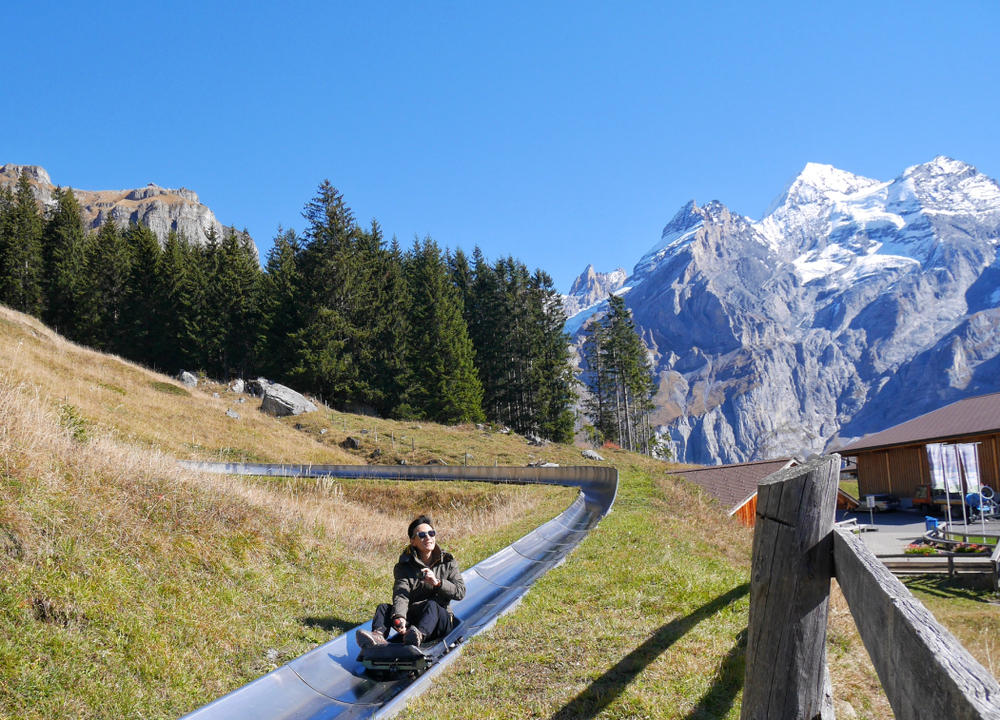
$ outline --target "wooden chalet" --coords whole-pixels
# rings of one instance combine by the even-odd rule
[[[834,451],[856,459],[860,495],[890,493],[901,498],[913,498],[919,485],[930,484],[931,478],[926,448],[927,443],[977,443],[981,481],[996,490],[1000,481],[1000,392],[965,399],[879,432],[866,436]]]
[[[697,485],[720,502],[730,517],[735,516],[745,525],[754,527],[757,502],[757,487],[763,479],[778,471],[796,464],[796,460],[789,458],[781,458],[774,460],[768,460],[726,465],[693,468],[674,471],[674,473]]]

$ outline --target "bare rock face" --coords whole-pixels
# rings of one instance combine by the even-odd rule
[[[94,231],[107,221],[112,220],[121,228],[133,222],[147,226],[164,242],[171,230],[183,235],[192,243],[204,245],[212,228],[220,238],[226,230],[208,207],[201,203],[196,193],[185,188],[169,189],[151,183],[139,189],[92,191],[73,188],[73,192],[81,208],[81,214],[85,227]],[[46,171],[38,166],[7,164],[0,166],[0,185],[15,186],[22,173],[28,177],[37,200],[42,207],[47,208],[54,205],[53,192],[56,188]],[[241,233],[256,256],[256,248],[249,236]]]
[[[278,417],[301,414],[316,411],[317,407],[298,392],[277,383],[270,383],[264,389],[263,399],[260,409],[261,411]]]

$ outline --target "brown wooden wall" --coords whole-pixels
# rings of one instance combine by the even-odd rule
[[[755,527],[755,521],[757,502],[757,494],[755,493],[745,504],[739,507],[733,515],[735,517],[746,526],[751,527]]]
[[[930,483],[930,473],[925,444],[896,447],[883,450],[865,451],[857,454],[859,493],[863,498],[866,494],[891,493],[903,498],[913,496],[918,485]],[[981,478],[984,483],[995,489],[1000,489],[1000,433],[986,436],[950,439],[948,443],[979,442],[978,448]]]

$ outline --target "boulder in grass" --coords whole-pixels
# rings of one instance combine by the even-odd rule
[[[317,407],[298,392],[276,383],[265,386],[260,410],[271,415],[278,417],[301,414],[316,411]]]
[[[189,387],[193,387],[197,386],[198,382],[197,377],[193,374],[187,371],[182,371],[178,376],[178,378],[185,386]]]
[[[229,388],[231,392],[241,394],[245,392],[245,383],[243,379],[238,379],[233,381]]]
[[[349,436],[339,444],[340,446],[346,449],[353,450],[357,450],[361,448],[361,441],[355,437]]]
[[[591,449],[586,449],[581,453],[584,458],[597,461],[604,461],[604,458],[595,451]]]
[[[266,389],[271,385],[270,381],[263,377],[259,377],[246,382],[245,387],[246,392],[252,396],[257,397],[262,397],[264,394]]]
[[[229,417],[235,419],[240,419],[240,417],[238,413],[231,409],[227,409],[226,414]]]

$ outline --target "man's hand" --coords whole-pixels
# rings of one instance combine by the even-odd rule
[[[441,585],[441,581],[436,578],[433,573],[429,568],[423,568],[422,570],[423,576],[421,581],[432,587],[438,587]]]
[[[392,625],[395,630],[401,634],[405,632],[406,628],[406,621],[401,617],[397,617],[392,621]]]

